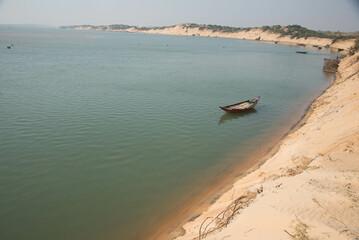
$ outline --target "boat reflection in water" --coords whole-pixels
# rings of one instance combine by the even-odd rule
[[[254,109],[250,109],[250,110],[244,112],[234,113],[229,113],[227,112],[223,114],[220,118],[218,123],[219,125],[229,121],[233,121],[231,120],[236,119],[243,117],[248,116],[248,115],[257,113],[258,112]]]

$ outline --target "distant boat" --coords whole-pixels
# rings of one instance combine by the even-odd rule
[[[278,44],[278,41],[273,42],[276,44]]]
[[[224,106],[220,106],[220,108],[224,111],[231,113],[236,113],[250,110],[254,108],[256,106],[260,99],[260,96],[256,97],[258,98],[252,98],[254,99],[244,101],[239,103],[237,103],[230,105]]]
[[[11,46],[7,46],[7,49],[11,49]]]
[[[323,47],[318,47],[319,50],[323,49],[321,48]]]
[[[309,53],[308,52],[304,51],[296,51],[296,53],[305,54]]]
[[[339,48],[338,47],[338,52],[343,51],[345,49]]]
[[[307,46],[305,44],[297,43],[298,46]]]
[[[313,45],[313,47],[318,47],[318,45]]]

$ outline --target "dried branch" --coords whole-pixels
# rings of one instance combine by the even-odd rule
[[[244,208],[248,206],[251,202],[257,195],[257,193],[255,192],[247,192],[247,193],[238,198],[230,203],[226,208],[215,217],[214,218],[210,217],[207,217],[202,223],[199,230],[199,234],[198,239],[200,240],[206,238],[209,234],[228,226],[228,225],[234,218],[239,212],[239,210]],[[211,219],[211,221],[207,222],[208,219]]]

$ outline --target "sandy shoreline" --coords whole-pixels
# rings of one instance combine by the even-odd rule
[[[295,239],[299,236],[318,239],[354,239],[359,238],[359,220],[359,53],[342,60],[335,82],[313,103],[305,116],[289,134],[263,159],[267,160],[259,167],[234,183],[231,189],[222,195],[200,215],[196,214],[180,228],[173,232],[171,238],[178,240],[198,239],[200,233],[202,239]]]
[[[191,201],[189,202],[176,212],[171,214],[171,217],[154,226],[158,227],[141,236],[141,239],[154,240],[164,240],[173,239],[185,233],[185,230],[181,227],[186,223],[191,222],[208,210],[216,201],[220,197],[233,188],[233,183],[239,180],[246,175],[258,169],[265,161],[276,153],[279,147],[288,134],[295,130],[300,122],[306,117],[310,106],[315,101],[314,99],[311,103],[299,111],[297,115],[278,131],[272,135],[270,140],[264,145],[260,147],[254,152],[249,152],[248,154],[239,165],[232,166],[230,171],[228,171],[219,178],[217,182],[212,182],[211,187],[203,190],[197,195],[192,197]],[[315,98],[319,97],[325,90],[321,90]],[[326,89],[330,87],[329,85]]]
[[[221,196],[231,189],[233,182],[244,176],[250,172],[255,171],[264,161],[258,161],[258,159],[265,159],[265,156],[272,152],[277,143],[287,135],[287,129],[293,126],[294,122],[290,122],[288,126],[275,133],[265,145],[257,149],[256,153],[248,153],[248,156],[244,158],[240,165],[234,166],[228,171],[222,174],[218,177],[216,182],[212,181],[209,188],[205,189],[195,196],[194,196],[180,209],[174,213],[165,221],[160,221],[155,230],[141,236],[143,239],[152,240],[165,240],[172,239],[184,233],[181,226],[190,221],[192,221],[204,212]]]
[[[178,25],[167,27],[145,29],[141,29],[133,27],[125,29],[103,29],[101,25],[96,27],[87,25],[65,27],[63,28],[68,28],[80,30],[111,31],[120,32],[145,33],[150,34],[176,35],[181,36],[209,37],[218,38],[229,38],[234,39],[255,40],[259,38],[261,41],[289,45],[304,44],[310,46],[316,45],[317,46],[323,47],[327,46],[334,50],[343,49],[346,53],[352,45],[353,46],[355,39],[341,40],[333,42],[333,39],[316,37],[298,38],[292,38],[289,36],[281,36],[280,34],[268,31],[264,31],[260,28],[253,28],[249,30],[241,30],[237,32],[232,32],[214,31],[210,29],[200,29],[200,27],[188,27],[189,24],[178,24]]]

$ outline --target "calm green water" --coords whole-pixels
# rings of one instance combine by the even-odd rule
[[[137,239],[140,233],[149,229],[159,219],[170,214],[226,171],[243,160],[245,153],[253,152],[268,141],[277,132],[300,115],[308,104],[331,82],[322,72],[323,58],[330,54],[312,50],[307,55],[295,54],[296,47],[268,44],[252,41],[212,38],[200,38],[122,33],[26,28],[1,26],[0,32],[0,239],[28,240],[49,239],[77,240],[82,239]],[[219,105],[225,105],[259,96],[263,97],[255,110],[246,114],[229,115],[217,109]],[[5,47],[14,44],[11,50]]]

